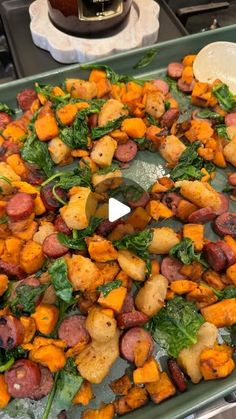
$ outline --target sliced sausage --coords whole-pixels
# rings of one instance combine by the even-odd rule
[[[8,276],[12,277],[16,277],[20,279],[24,278],[26,275],[26,274],[19,265],[17,265],[0,260],[0,272],[2,272],[2,271]]]
[[[99,225],[96,230],[96,233],[99,235],[106,236],[111,233],[114,228],[118,225],[122,223],[120,219],[119,220],[112,222],[111,222],[108,220],[103,220]]]
[[[176,193],[174,192],[167,192],[169,193],[165,193],[162,199],[162,201],[168,208],[172,210],[175,215],[177,211],[177,209],[179,204],[182,199],[182,197]]]
[[[233,186],[236,186],[236,173],[231,173],[233,174],[229,175],[228,180],[229,184]]]
[[[5,378],[8,388],[8,390],[11,396],[17,398],[32,398],[32,397],[39,386],[41,381],[41,372],[40,368],[38,364],[28,359],[18,359],[13,365],[10,369],[5,372]]]
[[[205,207],[195,211],[191,214],[189,215],[188,220],[189,223],[200,224],[204,224],[208,222],[213,220],[216,216],[214,212],[211,207]]]
[[[169,87],[168,85],[164,80],[160,79],[155,79],[157,80],[153,80],[153,83],[155,87],[157,87],[165,96],[169,91]]]
[[[166,258],[165,256],[161,263],[161,271],[162,275],[166,277],[170,282],[177,280],[182,280],[187,278],[183,275],[182,275],[180,271],[183,266],[183,264],[178,260],[174,258],[167,256]]]
[[[219,246],[221,246],[220,247],[224,254],[226,258],[227,262],[227,268],[235,263],[236,263],[236,255],[232,249],[225,241],[221,240],[220,240],[215,243]]]
[[[227,114],[225,117],[225,124],[228,126],[236,125],[236,112],[234,112]]]
[[[216,218],[213,226],[216,233],[220,236],[230,235],[236,238],[236,213],[232,212],[225,212]]]
[[[47,186],[42,187],[40,192],[41,198],[45,206],[48,211],[54,211],[61,207],[62,205],[54,196],[52,190],[53,186],[51,184],[45,185]],[[59,187],[55,189],[57,194],[63,201],[66,201],[67,199],[67,195],[66,191]]]
[[[174,62],[172,63],[170,63],[167,68],[167,72],[168,76],[172,78],[177,80],[178,79],[182,76],[182,74],[184,67],[182,63]]]
[[[176,386],[178,390],[178,391],[182,392],[186,391],[187,387],[186,379],[185,378],[184,374],[177,363],[174,359],[168,359],[167,364],[168,369],[172,380]]]
[[[13,118],[5,112],[0,112],[0,130],[4,130],[9,123],[13,120]]]
[[[74,315],[66,318],[61,324],[59,328],[58,333],[59,339],[60,339],[66,342],[67,346],[71,347],[81,342],[85,342],[86,343],[89,341],[90,337],[85,327],[85,322],[86,318],[84,316],[78,315]]]
[[[120,348],[122,356],[129,361],[132,362],[134,361],[134,350],[136,345],[141,342],[144,341],[148,342],[150,344],[150,348],[149,352],[148,357],[151,355],[154,348],[154,343],[152,338],[150,334],[144,329],[140,327],[135,327],[130,329],[122,336],[121,341]]]
[[[66,410],[62,410],[57,416],[57,419],[67,419],[67,415]]]
[[[41,374],[41,377],[39,386],[34,390],[30,396],[31,399],[35,400],[39,400],[48,395],[51,391],[54,383],[53,378],[53,376],[49,369],[40,365],[39,366]]]
[[[40,280],[34,277],[29,277],[27,278],[22,279],[24,280],[19,281],[19,283],[16,288],[20,287],[18,286],[27,285],[33,287],[37,287],[41,285],[40,281],[38,281]]]
[[[178,120],[180,113],[181,112],[177,109],[173,108],[172,109],[168,109],[164,114],[161,119],[161,127],[164,127],[171,128],[174,123]]]
[[[121,329],[128,329],[133,327],[142,326],[149,320],[149,317],[145,314],[140,311],[136,311],[135,309],[135,311],[123,313],[119,313],[117,316],[117,326]]]
[[[150,200],[150,196],[148,192],[145,191],[141,196],[141,197],[136,200],[128,200],[127,202],[130,207],[134,209],[134,208],[141,207],[145,207]]]
[[[69,235],[71,234],[71,230],[67,225],[63,219],[60,215],[58,215],[55,220],[54,224],[57,231],[61,232],[67,235]]]
[[[185,93],[191,93],[194,87],[195,82],[194,81],[190,83],[191,84],[185,82],[181,79],[179,79],[177,83],[178,87],[179,90]]]
[[[221,200],[221,204],[218,210],[213,212],[216,214],[214,215],[220,215],[228,211],[229,207],[229,200],[227,196],[225,194],[221,193],[220,195],[219,193]]]
[[[134,299],[132,294],[131,293],[127,293],[127,294],[124,301],[121,311],[121,313],[128,313],[134,310]]]
[[[68,248],[60,243],[57,236],[57,233],[53,233],[48,236],[47,236],[43,242],[43,246],[42,246],[44,254],[48,257],[53,258],[58,258],[64,255],[68,252]]]
[[[37,93],[32,89],[26,89],[17,94],[17,96],[16,96],[19,107],[24,111],[26,111],[30,109],[32,104],[37,98]]]
[[[45,177],[43,173],[39,170],[34,169],[29,165],[27,165],[28,170],[29,168],[27,175],[27,179],[28,183],[39,186],[45,181]]]
[[[11,219],[15,221],[19,221],[29,217],[33,212],[35,203],[34,202],[33,196],[24,192],[18,192],[11,198],[7,204],[6,209],[7,214]]]
[[[217,272],[221,271],[225,269],[227,265],[227,260],[225,255],[223,251],[220,246],[219,246],[215,243],[210,242],[205,245],[203,250],[204,254],[205,257],[210,266]]]
[[[4,349],[12,349],[24,342],[24,329],[19,319],[10,315],[0,316],[0,347]]]
[[[125,144],[119,144],[115,152],[115,153],[114,157],[119,161],[124,163],[129,162],[134,159],[137,153],[138,149],[138,147],[136,143],[132,140],[128,140]]]
[[[88,119],[88,124],[90,128],[95,128],[98,124],[98,114],[93,114],[89,116]]]

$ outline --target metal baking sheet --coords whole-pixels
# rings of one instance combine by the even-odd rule
[[[186,54],[196,52],[208,43],[216,41],[235,41],[236,24],[229,27],[166,42],[160,43],[158,47],[158,53],[150,65],[142,70],[134,70],[133,66],[150,47],[143,48],[110,57],[98,61],[110,65],[118,72],[125,73],[139,77],[155,78],[163,75],[168,63],[172,61],[178,61]],[[159,405],[155,405],[151,402],[146,406],[125,416],[128,419],[153,419],[158,417],[164,419],[182,419],[189,414],[226,395],[236,389],[236,370],[230,376],[224,379],[206,382],[203,381],[197,385],[189,384],[188,391],[168,399]],[[88,73],[80,69],[79,64],[65,67],[19,80],[0,86],[1,100],[7,102],[11,107],[16,105],[15,97],[18,92],[34,85],[35,81],[58,84],[67,77],[75,77],[86,78]],[[146,187],[160,175],[164,169],[164,163],[161,157],[148,152],[142,152],[135,160],[130,168],[129,176]],[[17,414],[14,409],[14,400],[9,409],[13,409],[9,417],[4,412],[0,412],[0,418],[5,419],[9,418],[26,419],[31,418],[38,419],[42,418],[42,411],[45,400],[38,402],[28,402],[22,399]],[[93,403],[98,405],[100,400],[107,402],[111,400],[108,384],[111,379],[121,376],[127,365],[123,360],[119,359],[112,368],[109,375],[101,385],[93,386],[98,398]],[[216,189],[222,189],[222,183],[226,182],[226,174],[224,170],[219,170],[214,181]],[[68,414],[69,419],[80,418],[80,410],[76,407],[72,407]],[[157,347],[156,352],[161,364],[165,364],[164,352]],[[211,237],[210,229],[207,225],[206,236]],[[231,209],[235,211],[236,204],[231,203]],[[51,418],[56,419],[56,414],[52,413]],[[169,223],[168,219],[165,223]]]
[[[32,0],[0,0],[0,10],[1,16],[6,33],[16,71],[18,77],[24,77],[41,72],[48,71],[60,67],[66,66],[60,63],[59,63],[52,58],[49,52],[43,50],[35,46],[32,40],[30,29],[30,18],[28,10],[29,6],[32,2]],[[163,0],[159,0],[158,3],[160,6],[160,27],[158,41],[161,42],[181,37],[187,34],[187,32],[175,15]]]

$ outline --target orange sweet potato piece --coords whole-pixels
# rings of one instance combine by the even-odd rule
[[[128,118],[123,121],[121,126],[121,130],[126,133],[129,137],[134,138],[140,138],[144,137],[146,130],[146,126],[142,119],[140,118]]]
[[[172,300],[174,298],[175,294],[172,290],[168,289],[167,291],[166,298],[167,301]]]
[[[22,231],[14,233],[14,236],[21,240],[28,241],[32,239],[37,230],[38,225],[36,221],[31,221],[26,229]]]
[[[211,137],[212,137],[214,132],[209,123],[205,121],[195,120],[191,120],[191,126],[189,130],[185,132],[185,135],[187,139],[191,142],[193,142],[197,140],[201,141],[204,143]]]
[[[96,83],[97,85],[97,98],[101,98],[110,93],[111,89],[111,85],[110,81],[106,78],[102,78]]]
[[[58,136],[59,134],[59,130],[57,125],[56,118],[52,115],[46,115],[37,119],[35,122],[35,127],[36,133],[40,141],[48,141]]]
[[[37,330],[41,333],[47,335],[51,333],[54,329],[58,319],[59,313],[58,309],[54,305],[44,304],[39,304],[36,308],[34,313],[30,316],[35,320]]]
[[[230,299],[226,299],[224,300],[203,308],[202,307],[201,312],[203,316],[206,321],[212,323],[217,327],[225,327],[230,326],[236,323],[236,298],[232,298]]]
[[[224,235],[224,240],[231,248],[236,255],[236,240],[234,240],[232,236],[228,235],[226,235],[225,237]]]
[[[112,232],[108,235],[108,239],[111,241],[118,240],[125,236],[126,235],[134,233],[134,228],[132,224],[127,223],[125,224],[120,224],[114,228]]]
[[[158,275],[160,271],[160,265],[156,259],[155,259],[151,261],[151,275]]]
[[[135,384],[142,384],[159,381],[160,377],[160,370],[156,360],[152,357],[150,357],[144,364],[142,367],[140,367],[133,371],[133,380]]]
[[[7,125],[7,127],[3,130],[2,134],[4,138],[13,142],[21,141],[22,137],[24,137],[25,133],[25,130],[20,127],[20,126],[15,123],[17,122],[11,122],[11,123]]]
[[[76,115],[78,111],[77,106],[74,104],[68,104],[62,107],[57,110],[57,116],[62,124],[65,125],[71,125],[74,121],[76,117]]]
[[[169,189],[165,186],[160,184],[159,181],[157,181],[152,185],[151,192],[154,193],[158,193],[156,194],[160,193],[165,192]]]
[[[111,137],[115,139],[116,140],[118,144],[122,144],[127,142],[129,138],[127,134],[126,133],[121,131],[122,130],[116,129],[118,130],[115,130],[110,133]]]
[[[119,267],[118,263],[115,261],[111,261],[109,262],[103,263],[97,262],[96,265],[98,268],[100,272],[103,279],[103,283],[105,284],[105,283],[113,281],[116,276],[118,273],[120,268]]]
[[[176,393],[176,391],[175,387],[169,378],[166,372],[161,372],[160,377],[160,379],[156,382],[146,384],[145,387],[154,403],[158,404],[164,400],[172,396]]]
[[[28,170],[26,166],[21,158],[19,154],[13,154],[9,156],[8,156],[6,160],[7,164],[9,164],[16,174],[20,176],[21,178],[25,178],[27,176],[28,172]]]
[[[89,381],[84,380],[79,390],[75,395],[72,401],[72,404],[81,404],[84,406],[88,405],[90,401],[94,398],[94,396],[91,383],[87,382]]]
[[[134,348],[134,362],[137,368],[142,367],[143,367],[148,358],[148,357],[150,350],[150,343],[146,341],[140,341],[139,343],[138,341]]]
[[[96,69],[92,69],[91,73],[90,71],[89,80],[90,82],[94,82],[96,83],[102,79],[105,79],[106,77],[106,72],[104,70]]]
[[[124,415],[124,414],[132,411],[144,405],[148,402],[148,397],[147,392],[145,388],[137,387],[136,386],[131,388],[126,396],[120,398],[114,402],[115,412],[119,415]]]
[[[3,253],[1,256],[1,258],[4,262],[11,263],[17,265],[19,264],[21,251],[22,245],[22,241],[19,239],[15,237],[10,237],[5,240],[5,241]]]
[[[29,359],[30,359],[35,362],[42,364],[44,366],[48,367],[51,372],[54,373],[58,371],[64,367],[66,362],[66,358],[62,348],[57,346],[52,343],[44,346],[41,346],[35,349],[32,349],[29,354]]]
[[[200,251],[203,249],[204,241],[204,226],[201,224],[185,224],[183,227],[183,237],[185,238],[189,238],[193,241],[194,245],[196,251]]]
[[[196,282],[200,280],[202,275],[204,271],[203,265],[196,261],[195,261],[188,265],[184,265],[180,270],[180,272],[184,275],[185,275],[191,280]]]
[[[191,55],[187,55],[183,58],[182,63],[185,66],[192,66],[196,57],[196,55],[192,54]]]
[[[0,274],[0,296],[1,296],[5,293],[8,288],[9,281],[7,276],[4,274]]]
[[[11,398],[11,396],[8,391],[8,387],[6,382],[5,379],[4,374],[0,374],[0,409],[4,409],[8,404]]]
[[[182,221],[186,221],[191,214],[198,209],[198,207],[184,199],[180,201],[177,208],[176,216],[182,220]]]
[[[38,243],[37,243],[32,240],[31,240],[27,242],[26,243],[21,251],[20,256],[20,265],[24,271],[30,274],[37,272],[42,266],[44,262],[45,258],[42,250],[42,246]]]
[[[21,318],[20,316],[20,321],[23,326],[24,330],[24,339],[23,343],[26,344],[30,342],[33,338],[36,332],[36,325],[34,320],[32,317],[28,317],[22,316]]]
[[[165,176],[160,178],[159,177],[158,181],[160,184],[164,186],[168,189],[172,188],[173,186],[174,188],[174,183],[169,177]]]
[[[215,271],[211,269],[209,269],[203,273],[203,277],[204,281],[212,287],[217,289],[220,290],[224,289],[225,287],[225,285],[221,279],[221,276]]]
[[[217,166],[223,168],[225,168],[227,164],[226,165],[226,161],[223,153],[221,150],[217,149],[218,150],[215,150],[214,154],[213,163]]]
[[[213,349],[207,348],[203,349],[200,355],[200,370],[202,375],[205,380],[211,380],[225,377],[231,374],[231,373],[235,367],[234,359],[233,361],[232,357],[233,349],[225,345],[215,345]]]
[[[170,288],[175,294],[182,295],[191,292],[197,288],[198,287],[197,283],[192,281],[186,280],[176,280],[171,283]]]
[[[208,287],[199,285],[199,287],[187,294],[187,300],[190,301],[195,302],[198,308],[203,308],[208,306],[214,303],[218,300],[216,296],[213,291],[209,288]]]
[[[94,409],[96,410],[91,409],[83,411],[81,415],[81,419],[113,419],[114,417],[114,408],[113,404],[103,405],[100,409]]]
[[[102,306],[106,308],[110,308],[116,312],[120,312],[122,308],[127,292],[126,288],[122,286],[119,286],[121,287],[112,290],[109,294],[105,296],[101,295],[98,300],[98,303]]]
[[[111,382],[109,385],[112,390],[114,394],[121,396],[127,395],[129,390],[131,389],[132,385],[131,381],[128,375],[126,374],[121,377]]]
[[[182,75],[181,77],[184,82],[190,84],[193,80],[193,70],[192,66],[186,65],[183,70]]]
[[[214,156],[214,151],[210,148],[204,147],[206,148],[201,147],[197,150],[199,155],[199,156],[203,158],[204,160],[209,161],[213,160]]]
[[[144,230],[151,218],[150,216],[144,208],[140,207],[136,208],[135,208],[129,216],[127,220],[127,222],[133,226],[136,230]]]
[[[129,290],[130,289],[132,285],[132,281],[131,279],[124,271],[120,270],[120,271],[116,277],[116,280],[120,280],[122,282],[122,286],[123,286]]]
[[[114,260],[118,259],[117,258],[118,254],[116,250],[110,241],[98,235],[94,235],[93,237],[88,237],[86,240],[87,245],[89,254],[92,260],[94,260],[98,262],[106,262]]]
[[[170,218],[174,215],[172,210],[171,210],[165,205],[161,202],[160,201],[150,200],[146,207],[146,210],[151,217],[152,218],[155,220],[159,220],[159,218],[163,218],[165,219]]]
[[[152,125],[146,129],[146,138],[154,143],[154,144],[159,145],[160,143],[160,138],[157,137],[157,133],[158,135],[161,131],[161,128],[158,127],[154,125]]]
[[[236,263],[227,268],[226,273],[227,276],[234,285],[236,285]]]

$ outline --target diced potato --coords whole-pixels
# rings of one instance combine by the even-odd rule
[[[228,142],[226,146],[225,146],[223,151],[224,153],[225,159],[234,166],[236,167],[236,139],[235,137],[230,141]]]
[[[50,222],[43,222],[41,226],[40,225],[38,231],[34,234],[33,239],[36,242],[42,245],[46,237],[55,232],[55,230],[54,225]]]
[[[115,170],[115,171],[104,174],[94,173],[92,177],[92,181],[93,185],[98,193],[102,193],[105,192],[110,189],[115,189],[123,183],[122,174],[121,170]]]
[[[219,193],[217,193],[215,189],[208,184],[200,181],[192,181],[184,180],[182,181],[176,182],[175,186],[180,188],[180,192],[182,196],[183,196],[194,204],[200,207],[210,207],[216,211],[220,208],[222,203]]]
[[[81,230],[88,227],[91,216],[95,213],[97,205],[97,201],[94,193],[88,188],[82,187],[78,187],[77,191],[78,192],[71,196],[69,203],[60,209],[60,213],[63,219],[69,228]]]
[[[163,275],[154,275],[149,278],[145,283],[143,287],[139,290],[135,299],[135,303],[137,308],[141,311],[147,315],[151,317],[155,315],[164,305],[164,302],[166,297],[168,285],[168,281]]]
[[[114,260],[116,260],[118,256],[118,253],[114,247],[111,242],[100,236],[96,235],[92,236],[94,237],[87,237],[86,241],[91,259],[92,259],[98,262],[106,262]]]
[[[144,281],[145,279],[146,269],[146,265],[145,261],[137,256],[133,253],[127,250],[121,250],[119,251],[118,252],[118,262],[121,268],[125,273],[134,280],[140,281]]]
[[[72,284],[74,291],[95,291],[97,287],[103,283],[103,280],[100,272],[96,265],[88,258],[84,257],[80,255],[73,255],[71,259],[67,259],[68,271],[68,277]]]
[[[91,155],[91,159],[98,165],[102,167],[109,166],[111,165],[114,154],[117,147],[117,143],[113,138],[108,135],[106,135],[94,143],[93,150],[92,148]]]
[[[98,306],[95,306],[90,309],[87,319],[86,317],[86,328],[90,335],[93,340],[100,343],[105,343],[113,339],[117,331],[117,327],[116,320],[112,318],[106,314],[105,310],[104,310]]]
[[[59,164],[63,163],[65,164],[70,156],[71,154],[71,148],[67,145],[58,137],[54,138],[48,143],[48,149],[50,153],[52,159],[54,163]]]
[[[4,162],[0,162],[0,176],[3,176],[7,178],[10,182],[13,181],[20,181],[20,177],[15,173],[11,167],[11,166]],[[0,187],[3,194],[9,194],[11,193],[13,189],[13,185],[11,185],[11,183],[6,182],[4,179],[0,178]]]
[[[153,91],[155,92],[149,92],[147,95],[146,102],[146,106],[145,108],[146,112],[155,118],[158,119],[165,113],[164,96],[163,93],[162,93],[158,91]]]
[[[108,99],[105,103],[102,107],[102,108],[98,116],[98,125],[100,126],[104,126],[110,121],[117,119],[123,115],[127,115],[129,113],[128,112],[125,108],[123,103],[117,100],[113,99]]]
[[[97,87],[95,82],[91,82],[80,79],[66,79],[66,90],[70,93],[73,98],[79,98],[87,100],[91,100],[97,96]]]
[[[180,157],[185,150],[186,148],[182,141],[181,141],[174,135],[168,135],[161,143],[159,149],[159,151],[161,155],[171,166],[175,166],[178,162]]]
[[[157,254],[168,254],[171,248],[180,242],[179,238],[174,230],[168,227],[163,227],[161,228],[156,228],[152,229],[153,235],[152,241],[150,245],[148,250],[152,253]]]

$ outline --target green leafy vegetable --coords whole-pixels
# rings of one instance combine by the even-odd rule
[[[226,84],[222,83],[220,83],[213,87],[212,92],[218,100],[218,101],[220,105],[225,111],[230,112],[236,105],[236,101],[233,94],[230,92],[229,88]]]
[[[99,69],[105,71],[107,79],[113,84],[120,83],[126,83],[130,81],[133,81],[139,84],[144,84],[146,80],[138,79],[135,78],[131,76],[125,75],[120,75],[115,72],[110,66],[102,64],[95,64],[89,63],[91,64],[83,64],[79,67],[85,70]]]
[[[54,382],[53,387],[48,397],[47,402],[45,406],[43,414],[42,419],[48,419],[51,409],[53,401],[55,397],[55,394],[57,389],[57,385],[59,377],[60,372],[57,372],[54,377]]]
[[[108,283],[100,286],[96,289],[100,292],[104,294],[102,295],[105,297],[113,290],[120,287],[122,285],[122,281],[118,280],[114,280],[114,281]]]
[[[16,296],[13,300],[9,302],[9,306],[13,314],[17,316],[18,317],[24,314],[30,314],[34,312],[35,310],[35,306],[40,296],[43,294],[47,287],[47,285],[32,286],[25,284],[23,284],[16,288]]]
[[[234,298],[236,298],[236,287],[234,286],[229,286],[225,288],[222,290],[218,290],[205,284],[201,284],[204,285],[206,287],[211,289],[217,297],[220,300]]]
[[[158,52],[158,48],[151,48],[151,49],[147,51],[144,55],[133,67],[135,69],[141,69],[147,67],[152,61],[157,54]]]
[[[215,170],[215,166],[210,162],[205,161],[198,155],[197,150],[202,144],[199,142],[195,142],[188,146],[185,150],[181,155],[178,163],[175,168],[171,171],[170,175],[173,181],[182,180],[195,179],[199,180],[202,178],[203,174],[201,171],[202,168],[205,168],[209,173]]]
[[[140,137],[142,138],[134,138],[133,141],[135,141],[138,145],[139,150],[149,150],[151,152],[156,152],[156,149],[155,144],[146,138],[144,137]]]
[[[4,364],[0,364],[0,373],[2,373],[9,369],[14,363],[15,361],[14,357],[12,357]]]
[[[148,258],[149,254],[148,249],[152,241],[153,235],[153,234],[152,230],[144,230],[144,231],[125,236],[121,239],[119,240],[115,240],[113,243],[114,246],[120,250],[124,250],[127,249],[135,253],[142,258]]]
[[[201,253],[196,253],[194,248],[194,244],[192,240],[189,238],[184,238],[180,243],[172,247],[169,253],[171,257],[172,256],[178,258],[182,263],[186,265],[190,264],[194,261],[200,262],[204,267],[208,267],[207,263],[203,258]]]
[[[53,262],[53,263],[48,270],[49,273],[51,277],[51,281],[54,287],[56,294],[59,298],[67,303],[69,303],[73,297],[72,298],[73,290],[71,283],[68,279],[67,270],[67,266],[66,262],[64,258],[60,258]]]
[[[53,86],[49,84],[50,85],[36,83],[35,88],[36,93],[40,93],[44,95],[45,96],[47,100],[49,100],[53,102],[67,104],[71,97],[69,93],[66,94],[62,96],[57,95],[53,94]]]
[[[110,166],[99,169],[99,172],[98,170],[97,174],[102,175],[104,175],[108,173],[113,172],[117,170],[119,170],[119,165],[116,163],[112,163]]]
[[[47,145],[43,142],[39,140],[35,134],[34,133],[30,135],[29,135],[21,151],[22,158],[26,161],[32,164],[36,164],[37,166],[41,168],[48,177],[51,176],[52,172],[53,166],[54,165],[49,153]]]
[[[170,356],[177,358],[181,350],[197,343],[197,334],[200,327],[205,321],[203,317],[199,314],[195,305],[191,302],[186,301],[181,297],[178,296],[167,302],[166,307],[161,309],[148,323],[147,327],[154,339],[161,347],[165,348]]]
[[[86,247],[85,241],[84,239],[92,235],[100,223],[101,223],[102,219],[97,217],[91,217],[90,224],[88,227],[82,230],[73,230],[73,235],[72,237],[60,232],[59,234],[58,232],[58,238],[61,244],[62,244],[69,248],[76,250],[84,250]]]
[[[214,112],[209,109],[203,109],[205,110],[201,110],[196,113],[197,118],[208,119],[216,120],[220,122],[224,120],[224,117],[218,113],[216,112]]]
[[[99,126],[91,129],[91,138],[94,139],[92,140],[97,139],[111,132],[112,131],[117,129],[120,128],[121,124],[124,119],[124,116],[122,116],[118,118],[108,122],[107,124],[103,126]]]
[[[25,351],[21,346],[17,346],[19,347],[9,350],[5,350],[1,348],[0,349],[0,373],[2,373],[9,369],[12,366],[16,359],[21,358],[23,358],[27,356],[27,351]]]
[[[223,188],[222,192],[227,193],[231,193],[234,189],[234,187],[228,184]]]
[[[224,124],[219,124],[221,125],[216,125],[215,128],[216,131],[218,136],[225,138],[226,140],[230,140],[230,139],[227,133],[227,126]]]
[[[0,220],[0,225],[4,224],[8,222],[8,217],[9,216],[5,215],[1,217]]]
[[[171,105],[169,101],[167,99],[165,102],[164,100],[165,111],[169,110],[170,109],[170,105]]]
[[[4,112],[11,116],[15,114],[15,110],[9,107],[8,105],[1,102],[0,103],[0,112]]]
[[[145,114],[147,115],[145,115],[148,122],[152,125],[158,126],[160,125],[158,120],[155,119],[151,114],[147,113]]]

